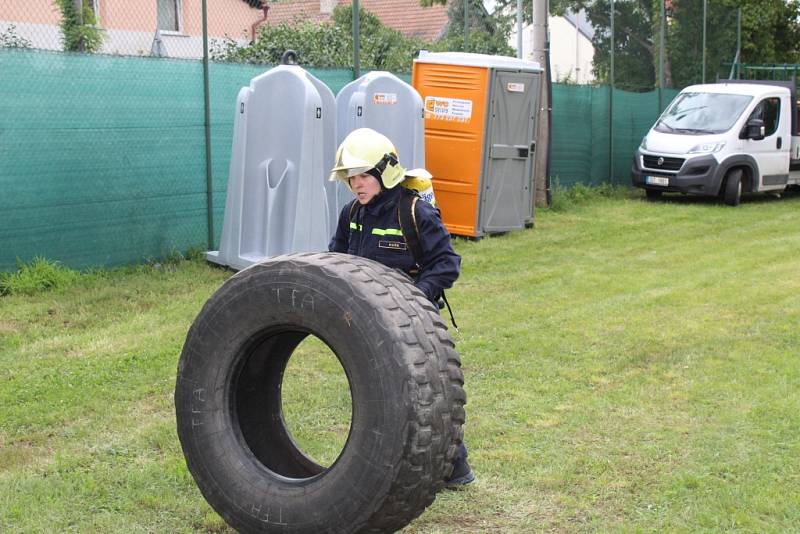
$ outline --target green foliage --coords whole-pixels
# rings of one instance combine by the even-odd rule
[[[577,183],[570,187],[562,186],[557,179],[553,179],[551,204],[547,209],[551,211],[561,212],[570,210],[582,204],[598,201],[602,199],[623,199],[637,193],[628,188],[606,183],[594,186],[588,185],[581,183]]]
[[[653,2],[642,2],[623,1],[615,3],[614,21],[615,25],[614,46],[615,87],[627,90],[648,90],[654,87],[656,75],[654,55],[657,51],[653,44],[652,32],[653,22]],[[610,83],[610,58],[611,44],[610,33],[597,31],[592,42],[595,48],[593,70],[596,81],[603,83]],[[587,12],[588,19],[595,28],[610,28],[610,1],[596,1]]]
[[[213,43],[211,54],[213,60],[265,64],[277,64],[283,52],[289,49],[296,50],[301,65],[309,67],[353,67],[352,36],[352,5],[345,5],[335,8],[332,23],[315,24],[307,20],[299,19],[290,24],[286,23],[274,26],[262,26],[254,43],[242,46],[231,39]],[[360,43],[361,49],[360,62],[362,69],[410,72],[414,54],[425,46],[422,41],[405,37],[399,32],[383,25],[377,17],[360,8]]]
[[[110,271],[102,269],[92,269],[83,273],[66,267],[55,261],[51,261],[40,257],[36,257],[29,263],[17,261],[17,271],[6,273],[0,272],[0,295],[30,295],[43,291],[69,287],[82,278],[106,278]],[[174,271],[182,264],[188,262],[205,264],[205,248],[198,246],[191,246],[185,253],[179,250],[174,249],[164,257],[150,259],[143,265],[125,267],[120,270],[153,272],[161,270]]]
[[[800,329],[797,268],[799,195],[753,198],[732,210],[711,199],[675,196],[664,201],[589,199],[565,211],[538,210],[534,229],[454,245],[463,259],[461,276],[449,296],[462,331],[453,337],[462,359],[468,398],[465,435],[478,481],[465,491],[439,493],[434,504],[402,531],[407,534],[574,532],[796,532],[800,521],[800,480],[796,461],[800,452],[800,368],[797,364]],[[0,298],[0,532],[232,532],[204,500],[187,469],[175,429],[174,390],[177,358],[196,313],[231,273],[202,263],[182,262],[175,271],[143,269],[112,270],[62,291]],[[329,352],[321,362],[300,359],[288,372],[298,387],[286,397],[286,412],[308,417],[303,407],[347,396],[347,390],[325,387],[343,374]],[[306,422],[312,438],[324,441],[325,420],[346,422],[351,405],[331,402],[332,414]]]
[[[452,3],[448,11],[449,22],[444,37],[435,43],[426,43],[419,39],[405,37],[398,31],[386,26],[373,14],[361,8],[359,12],[360,66],[366,70],[384,70],[398,72],[410,72],[413,59],[421,48],[436,51],[465,51],[488,54],[513,55],[514,51],[507,43],[510,26],[508,17],[493,17],[488,14],[479,0],[470,0],[468,16],[469,35],[465,47],[464,32],[464,2]],[[300,64],[309,67],[352,67],[352,4],[338,6],[334,11],[331,22],[318,25],[303,19],[274,26],[261,26],[255,42],[244,46],[229,38],[212,43],[211,56],[213,60],[265,64],[276,64],[285,50],[290,49],[297,51]]]
[[[0,273],[0,295],[30,295],[42,291],[69,286],[79,278],[80,273],[65,267],[56,262],[49,261],[43,258],[36,257],[29,263],[18,262],[18,271],[11,273]]]
[[[420,49],[425,48],[426,44],[420,39],[406,37],[398,31],[384,25],[380,21],[375,15],[360,8],[359,13],[359,36],[361,49],[360,60],[362,68],[380,70],[410,72],[413,59]],[[347,42],[350,59],[348,66],[352,66],[352,45],[350,36],[352,35],[352,4],[338,6],[334,11],[333,16],[334,24],[348,36]]]
[[[277,64],[286,50],[291,49],[297,52],[299,61],[302,65],[312,67],[331,67],[347,65],[352,63],[347,42],[350,36],[339,28],[329,24],[318,25],[306,20],[297,20],[292,24],[284,23],[274,26],[263,26],[259,28],[257,40],[248,45],[240,45],[232,39],[226,39],[212,43],[210,56],[213,60],[257,64]]]
[[[5,31],[0,31],[0,48],[31,48],[32,45],[31,41],[20,36],[16,32],[16,27],[14,24],[10,24]]]
[[[714,80],[718,76],[727,77],[736,51],[737,8],[742,7],[742,63],[794,63],[800,61],[800,2],[796,0],[707,0],[706,55],[706,81]],[[661,0],[616,0],[614,18],[614,85],[627,90],[651,90],[658,82]],[[667,18],[666,50],[664,56],[665,82],[667,87],[679,88],[702,80],[703,3],[698,0],[673,0]],[[610,79],[610,0],[551,0],[551,14],[560,15],[567,11],[576,12],[585,8],[588,19],[595,29],[593,66],[596,80],[606,84]],[[516,0],[498,0],[496,9],[514,13],[516,8]],[[525,21],[531,21],[531,2],[523,2]]]
[[[206,252],[205,247],[199,246],[190,246],[185,255],[185,260],[193,262],[206,262]]]
[[[466,3],[461,1],[451,2],[448,9],[448,25],[444,36],[429,48],[433,51],[461,51],[494,55],[515,56],[515,51],[508,43],[508,37],[511,26],[511,21],[509,17],[501,15],[499,10],[495,16],[488,14],[480,0],[470,0]],[[465,10],[467,14],[468,35],[465,43],[464,34]]]
[[[713,81],[717,75],[727,77],[730,69],[723,66],[733,62],[736,48],[736,30],[737,8],[742,6],[742,46],[740,63],[794,63],[800,61],[798,46],[800,39],[800,3],[794,0],[716,0],[709,2],[707,29],[706,61],[707,65],[706,79]],[[688,0],[674,0],[674,18],[678,23],[672,24],[668,33],[668,47],[671,57],[671,72],[675,87],[680,87],[701,81],[702,49],[698,44],[698,36],[702,35],[702,4]]]
[[[55,0],[55,4],[62,14],[62,19],[60,25],[62,33],[62,40],[65,51],[87,52],[92,53],[100,50],[105,38],[105,32],[97,26],[97,20],[92,8],[87,0],[83,0],[81,11],[75,9],[74,0]]]

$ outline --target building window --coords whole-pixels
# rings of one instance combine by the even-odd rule
[[[181,32],[181,0],[157,0],[157,26],[159,30],[166,32]]]

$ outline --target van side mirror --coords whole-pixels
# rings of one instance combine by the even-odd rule
[[[754,118],[747,121],[747,122],[743,131],[740,135],[740,138],[744,139],[761,140],[765,138],[765,124],[763,120]]]

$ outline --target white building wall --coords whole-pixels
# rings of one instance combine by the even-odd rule
[[[553,82],[566,81],[581,84],[588,84],[593,82],[592,65],[594,50],[591,41],[572,24],[563,17],[551,16],[548,19],[550,38],[550,57],[552,78]],[[523,26],[522,36],[523,46],[522,58],[537,61],[533,56],[533,29],[532,25]],[[509,45],[516,49],[517,45],[516,25],[513,26],[509,39]]]
[[[105,38],[100,53],[105,54],[143,56],[150,56],[156,32],[143,32],[112,29],[105,31]],[[58,51],[63,50],[62,37],[60,28],[54,25],[13,22],[0,20],[0,32],[7,32],[12,25],[16,35],[29,41],[32,48]],[[202,36],[162,33],[161,37],[166,57],[193,59],[198,59],[203,57]],[[220,38],[209,36],[209,49]],[[234,39],[238,44],[243,45],[247,43],[247,39],[243,38]]]

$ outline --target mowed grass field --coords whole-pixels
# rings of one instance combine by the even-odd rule
[[[404,530],[409,533],[646,532],[800,532],[800,195],[749,198],[733,209],[710,200],[683,198],[648,203],[636,192],[618,192],[610,196],[558,197],[558,209],[538,211],[535,229],[455,245],[463,260],[462,276],[449,294],[461,332],[453,335],[462,358],[468,396],[466,438],[478,480],[464,491],[444,491],[427,511]],[[0,532],[229,532],[227,527],[205,502],[187,470],[176,435],[173,396],[177,362],[188,327],[206,300],[231,274],[196,260],[90,273],[63,287],[31,294],[0,296]],[[304,353],[290,368],[294,389],[287,388],[287,412],[314,457],[331,462],[347,431],[347,389],[334,358],[317,344],[303,342]]]

